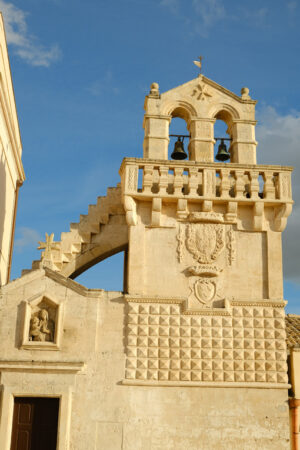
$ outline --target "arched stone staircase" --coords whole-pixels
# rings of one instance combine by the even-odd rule
[[[125,213],[121,198],[121,187],[119,183],[116,187],[111,187],[107,189],[107,195],[102,197],[98,197],[96,204],[89,205],[88,211],[88,215],[81,215],[79,223],[70,223],[70,232],[61,232],[61,240],[57,242],[53,242],[53,235],[47,238],[45,243],[41,242],[40,248],[44,249],[40,260],[33,261],[31,271],[45,266],[67,277],[74,278],[84,271],[98,262],[114,254],[126,249],[128,244],[128,227],[126,222]],[[24,270],[23,273],[29,272]]]

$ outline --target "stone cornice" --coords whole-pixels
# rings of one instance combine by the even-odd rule
[[[0,371],[21,372],[38,372],[71,373],[75,373],[79,372],[83,370],[85,366],[84,362],[80,361],[44,361],[22,360],[0,360]]]
[[[137,386],[166,387],[198,387],[225,388],[242,388],[271,389],[289,389],[292,385],[284,383],[252,382],[219,382],[215,381],[209,382],[202,382],[180,381],[162,381],[140,380],[135,380],[123,379],[122,384],[126,386]]]

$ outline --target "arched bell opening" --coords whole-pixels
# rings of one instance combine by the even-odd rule
[[[230,163],[232,158],[231,152],[231,148],[232,137],[230,133],[230,130],[233,122],[231,114],[225,110],[221,110],[215,115],[214,134],[215,145],[214,146],[214,161],[219,162]]]
[[[175,160],[185,160],[189,159],[189,154],[188,150],[189,140],[190,135],[188,129],[189,114],[184,108],[178,107],[173,110],[171,114],[171,119],[169,127],[169,138],[168,159]]]

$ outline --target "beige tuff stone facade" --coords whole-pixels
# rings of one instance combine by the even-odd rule
[[[19,278],[1,289],[0,340],[1,359],[0,364],[2,392],[0,436],[1,449],[10,449],[14,396],[60,397],[57,449],[144,449],[290,449],[286,331],[282,279],[281,235],[292,209],[291,167],[256,165],[255,104],[245,87],[239,97],[201,75],[194,80],[162,94],[154,82],[145,102],[144,158],[124,158],[120,170],[121,183],[92,205],[86,215],[56,242],[52,234],[40,245],[43,257]],[[125,251],[124,293],[88,289],[71,280],[92,265],[120,251]],[[190,133],[188,161],[172,161],[168,159],[169,125],[173,117],[183,117]],[[214,163],[214,123],[217,118],[226,121],[231,140],[230,163]]]
[[[0,62],[0,163],[0,286],[7,283],[9,280],[12,256],[13,242],[18,193],[19,188],[22,184],[25,178],[21,157],[22,153],[22,148],[15,102],[6,42],[4,26],[2,15],[0,12],[0,47],[1,51]]]

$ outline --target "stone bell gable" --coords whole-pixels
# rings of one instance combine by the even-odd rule
[[[190,134],[189,155],[191,161],[202,162],[212,162],[214,158],[214,124],[217,118],[225,121],[228,127],[228,133],[232,139],[231,146],[231,159],[232,163],[256,164],[255,117],[255,101],[250,98],[248,88],[242,88],[240,97],[200,74],[198,77],[180,86],[160,94],[157,82],[152,84],[150,92],[145,101],[144,128],[145,132],[144,143],[144,158],[168,160],[169,126],[172,117],[179,117],[185,120]]]

